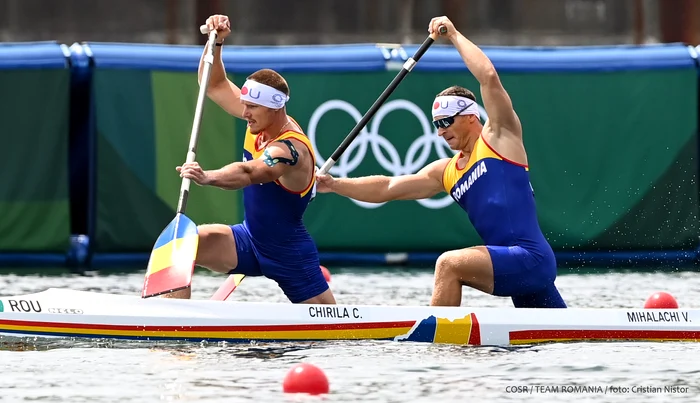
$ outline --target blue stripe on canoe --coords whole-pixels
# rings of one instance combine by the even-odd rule
[[[158,238],[155,243],[154,249],[164,246],[174,239],[179,238],[183,238],[186,236],[196,234],[198,233],[196,224],[184,214],[177,214],[175,218],[171,221]]]

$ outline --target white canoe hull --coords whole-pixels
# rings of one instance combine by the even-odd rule
[[[502,345],[581,341],[700,341],[700,310],[691,309],[652,310],[638,309],[533,309],[406,306],[326,305],[297,305],[286,303],[225,302],[202,300],[179,300],[159,298],[142,299],[138,296],[118,295],[60,289],[50,289],[36,294],[0,298],[0,334],[17,337],[75,337],[108,339],[251,342],[337,340],[385,340],[456,344],[461,345]]]

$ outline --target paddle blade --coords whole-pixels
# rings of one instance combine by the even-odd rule
[[[242,274],[231,274],[219,288],[209,300],[225,301],[243,280],[246,276]]]
[[[178,213],[157,239],[149,260],[147,271],[142,292],[142,298],[148,298],[190,287],[198,245],[198,233],[196,224],[183,214]]]

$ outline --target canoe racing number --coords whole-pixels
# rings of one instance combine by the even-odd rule
[[[308,309],[309,317],[316,318],[332,318],[337,319],[350,318],[361,319],[362,317],[358,308],[354,307],[350,308],[349,307],[327,306],[313,306]]]
[[[8,299],[7,304],[12,312],[37,313],[42,313],[42,308],[39,301],[26,300],[22,300]]]
[[[46,310],[50,313],[57,314],[75,314],[79,315],[84,313],[81,309],[73,308],[49,308]]]
[[[82,309],[70,308],[54,308],[52,307],[44,310],[39,301],[31,300],[23,300],[9,299],[5,304],[0,301],[0,312],[4,311],[8,311],[7,307],[11,312],[34,313],[39,313],[46,312],[54,314],[83,314]]]

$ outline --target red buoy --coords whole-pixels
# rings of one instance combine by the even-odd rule
[[[670,294],[666,292],[656,292],[649,297],[646,301],[644,307],[646,309],[676,309],[679,307],[677,302],[675,298]]]
[[[326,281],[329,282],[331,281],[331,275],[329,270],[325,267],[321,265],[320,268]]]
[[[285,378],[283,384],[283,391],[286,393],[304,393],[314,395],[325,394],[329,393],[329,382],[324,372],[315,365],[307,363],[301,363],[295,365],[290,369]]]

